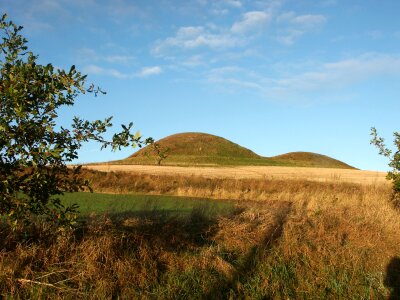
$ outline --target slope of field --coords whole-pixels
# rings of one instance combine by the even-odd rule
[[[312,167],[337,168],[354,169],[352,166],[327,156],[308,152],[293,152],[272,157],[263,157],[246,148],[221,137],[209,134],[189,132],[171,135],[156,142],[162,150],[169,149],[167,158],[162,161],[162,165],[181,166],[281,166]],[[157,155],[150,145],[138,151],[124,160],[109,162],[113,164],[152,165],[157,161]]]

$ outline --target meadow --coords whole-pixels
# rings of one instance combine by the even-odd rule
[[[65,203],[79,202],[82,210],[77,229],[59,236],[38,225],[28,239],[23,239],[22,233],[8,231],[2,227],[0,239],[3,250],[0,254],[0,293],[4,298],[23,299],[61,298],[74,299],[389,299],[399,298],[400,248],[400,214],[389,203],[390,185],[379,183],[364,184],[338,181],[322,182],[300,179],[250,178],[210,178],[199,176],[134,174],[126,172],[103,172],[86,171],[85,176],[90,179],[95,190],[106,194],[73,193],[64,198]]]
[[[209,199],[201,198],[182,197],[163,195],[123,194],[114,194],[77,192],[63,195],[61,198],[64,205],[69,206],[73,204],[79,205],[80,216],[84,218],[91,214],[104,215],[102,214],[113,215],[120,214],[125,212],[141,214],[153,214],[160,213],[168,215],[172,217],[184,217],[189,214],[194,210],[199,210],[209,216],[215,216],[229,212],[234,206],[232,201],[217,202]]]

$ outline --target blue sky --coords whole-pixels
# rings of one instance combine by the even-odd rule
[[[260,155],[271,156],[293,151],[311,151],[331,156],[363,169],[387,170],[387,163],[369,143],[370,126],[376,126],[379,132],[391,143],[393,131],[399,130],[400,92],[400,22],[400,0],[269,0],[249,1],[245,0],[139,1],[117,0],[102,1],[90,0],[2,0],[0,10],[7,13],[14,22],[23,26],[31,50],[40,56],[40,62],[67,69],[74,64],[82,72],[88,74],[88,81],[95,83],[107,91],[107,95],[99,97],[81,96],[73,108],[62,111],[62,122],[68,123],[74,114],[90,119],[113,115],[115,125],[132,121],[144,136],[158,139],[174,133],[192,131],[209,133],[224,137],[251,149]],[[115,153],[100,150],[93,143],[81,149],[79,162],[102,161],[126,157],[135,150],[129,149]]]

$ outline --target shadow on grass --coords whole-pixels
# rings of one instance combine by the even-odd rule
[[[264,234],[264,237],[260,243],[253,246],[244,257],[243,261],[236,269],[236,271],[231,278],[231,280],[218,284],[205,295],[204,299],[229,299],[232,297],[231,292],[235,293],[237,297],[241,298],[240,293],[237,288],[242,284],[247,282],[253,275],[256,268],[266,251],[270,250],[282,235],[286,221],[292,209],[291,203],[282,202],[282,205],[276,210],[275,215],[274,225],[269,228]],[[241,295],[244,299],[245,295]]]
[[[233,264],[231,277],[213,272],[205,275],[205,271],[210,265],[195,267],[200,258],[204,258],[202,251],[214,250],[217,257],[222,258],[217,238],[220,227],[221,215],[211,214],[206,207],[197,207],[190,211],[170,210],[151,210],[111,213],[99,215],[88,215],[80,219],[80,226],[73,232],[61,239],[54,234],[38,227],[30,232],[31,238],[23,243],[25,254],[20,255],[18,247],[14,250],[10,239],[14,239],[14,245],[21,245],[17,235],[9,233],[7,249],[3,248],[14,268],[3,283],[4,295],[10,295],[16,298],[28,298],[33,295],[29,285],[22,286],[18,280],[23,279],[33,280],[37,284],[37,278],[41,279],[45,274],[45,284],[49,284],[53,287],[42,287],[53,296],[78,295],[81,291],[95,290],[100,283],[109,285],[104,294],[95,294],[110,299],[131,295],[123,289],[133,284],[133,295],[150,298],[154,295],[176,298],[191,296],[202,299],[228,299],[231,292],[241,297],[236,286],[250,280],[263,254],[270,249],[282,234],[287,217],[291,210],[290,203],[269,208],[262,204],[252,205],[251,209],[257,212],[266,211],[265,219],[245,218],[248,211],[247,205],[225,214],[226,219],[233,220],[239,225],[249,221],[250,235],[253,227],[259,225],[273,214],[272,226],[256,228],[262,235],[261,240],[253,244],[239,255],[240,260]],[[6,240],[1,241],[5,232],[0,232],[0,248]],[[64,273],[58,273],[54,266],[59,266]],[[236,239],[246,238],[236,234]],[[31,270],[28,275],[24,270]],[[227,240],[232,235],[228,233]],[[143,281],[143,286],[137,285]],[[75,263],[82,260],[82,264]],[[121,272],[120,265],[124,266]],[[175,263],[181,267],[175,267]]]
[[[384,281],[384,285],[391,290],[391,293],[388,299],[391,300],[396,300],[400,299],[400,257],[396,257],[392,258],[387,267],[386,272],[386,276]]]
[[[91,235],[101,234],[104,232],[112,232],[117,235],[135,237],[134,239],[130,239],[124,247],[132,249],[137,247],[138,242],[145,242],[163,250],[176,251],[181,251],[194,250],[198,248],[212,243],[212,238],[216,232],[218,220],[218,215],[209,212],[206,208],[200,206],[189,211],[188,210],[170,209],[119,212],[81,217],[79,221],[81,224],[75,232],[75,238],[79,240]]]

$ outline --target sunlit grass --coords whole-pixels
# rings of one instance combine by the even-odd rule
[[[82,193],[66,195],[62,201],[66,204],[78,203],[81,207],[82,215],[77,229],[60,236],[40,225],[33,229],[29,240],[19,233],[4,229],[0,233],[0,295],[12,299],[64,298],[71,299],[265,299],[388,299],[398,299],[400,295],[398,276],[400,269],[400,214],[389,204],[390,185],[365,185],[335,182],[324,183],[307,181],[259,180],[210,179],[199,177],[159,176],[112,174],[91,174],[97,190],[119,193],[168,193],[182,196],[99,194]]]
[[[231,201],[214,201],[209,199],[188,197],[183,197],[160,195],[115,194],[108,194],[79,192],[80,193],[66,193],[61,199],[63,204],[67,206],[74,204],[79,205],[79,212],[83,215],[94,213],[99,214],[108,213],[112,214],[126,212],[163,212],[172,215],[186,215],[195,209],[200,210],[207,215],[214,216],[228,213],[234,209],[234,203]]]

